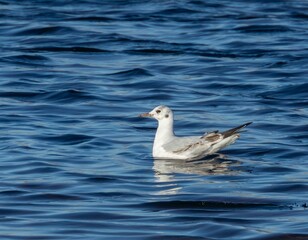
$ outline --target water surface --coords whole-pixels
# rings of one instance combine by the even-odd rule
[[[200,1],[196,0],[176,1],[100,1],[94,0],[72,1],[18,1],[0,0],[0,76],[1,182],[0,191],[1,239],[241,239],[308,239],[308,205],[307,121],[308,91],[307,74],[308,4],[304,1]],[[175,130],[178,135],[193,135],[216,129],[223,130],[250,121],[254,122],[235,144],[217,154],[198,161],[153,160],[151,150],[157,122],[137,118],[138,114],[149,111],[159,104],[169,105],[175,112]]]

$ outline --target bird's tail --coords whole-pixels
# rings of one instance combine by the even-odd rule
[[[227,138],[235,134],[239,133],[240,130],[247,126],[251,124],[253,122],[250,122],[246,123],[237,127],[231,129],[221,133],[223,136],[223,138]]]

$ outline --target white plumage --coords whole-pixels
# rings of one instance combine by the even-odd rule
[[[177,159],[184,159],[188,160],[193,159],[201,159],[207,155],[212,154],[229,145],[235,142],[236,139],[239,138],[239,131],[243,128],[252,123],[251,122],[244,124],[240,126],[221,133],[217,131],[207,133],[202,136],[178,137],[174,135],[173,126],[173,113],[171,109],[166,106],[162,106],[155,107],[152,111],[148,113],[141,114],[140,117],[148,117],[155,118],[158,122],[158,126],[155,137],[152,154],[154,158]]]

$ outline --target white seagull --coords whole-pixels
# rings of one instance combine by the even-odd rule
[[[166,106],[162,105],[155,108],[150,112],[139,115],[141,117],[148,117],[155,118],[158,122],[158,126],[155,137],[154,141],[152,154],[154,158],[173,159],[186,159],[184,160],[201,159],[207,155],[212,154],[229,145],[235,142],[235,141],[240,135],[240,130],[253,122],[249,122],[237,127],[223,132],[215,131],[206,133],[202,136],[198,136],[180,137],[175,136],[173,130],[173,113],[171,109]]]

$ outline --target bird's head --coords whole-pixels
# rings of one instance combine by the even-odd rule
[[[149,113],[145,113],[138,116],[143,117],[148,117],[153,118],[159,121],[164,120],[172,120],[173,118],[173,114],[172,110],[168,107],[163,105],[159,105],[161,106],[156,107],[151,111]]]

